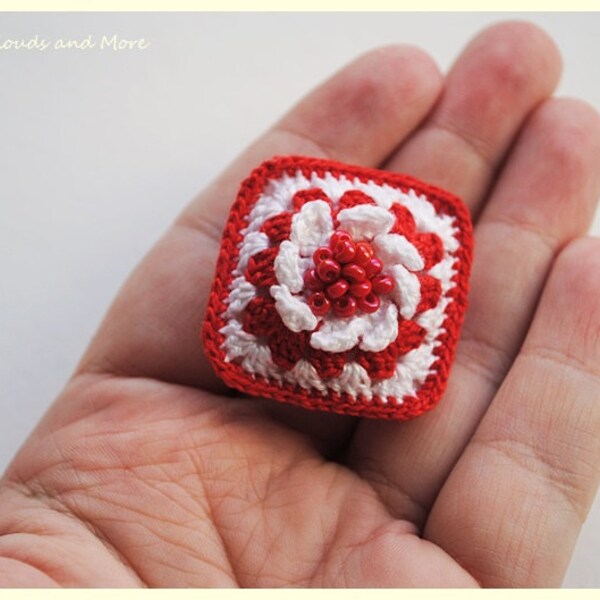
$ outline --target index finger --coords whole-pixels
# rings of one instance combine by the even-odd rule
[[[187,208],[161,241],[155,246],[135,271],[115,301],[78,370],[150,377],[169,382],[213,389],[220,389],[198,343],[198,333],[217,256],[221,231],[240,182],[259,163],[273,155],[302,154],[376,167],[424,118],[437,98],[441,85],[441,76],[431,59],[420,50],[406,46],[392,46],[376,50],[357,59],[311,93],[247,150]]]

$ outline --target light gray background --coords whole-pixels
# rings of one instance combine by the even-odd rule
[[[196,14],[0,14],[0,39],[39,35],[48,39],[111,35],[150,40],[148,50],[126,53],[92,50],[0,52],[0,295],[0,470],[4,466],[64,383],[112,297],[136,262],[175,216],[181,207],[277,116],[309,88],[361,52],[381,44],[407,41],[428,50],[445,70],[467,40],[485,24],[508,18],[526,18],[543,26],[556,40],[564,56],[565,70],[559,94],[580,96],[600,108],[600,14],[320,14]],[[597,499],[580,539],[564,586],[600,587],[600,503]],[[593,230],[600,234],[598,215]]]

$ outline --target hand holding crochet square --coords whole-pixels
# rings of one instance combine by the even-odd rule
[[[489,16],[448,19],[448,15],[290,14],[192,16],[143,18],[153,37],[149,52],[116,60],[90,53],[5,53],[5,196],[13,218],[3,219],[7,270],[4,348],[21,359],[2,363],[13,382],[5,395],[6,441],[24,424],[37,393],[55,390],[61,362],[71,376],[0,478],[0,587],[413,589],[542,588],[567,585],[599,586],[600,504],[591,505],[600,481],[600,239],[586,237],[600,197],[600,114],[577,98],[553,97],[563,64],[554,41],[535,24],[513,21],[486,26],[459,54],[456,44]],[[587,16],[536,17],[561,34],[570,81],[597,86],[592,55],[600,53],[599,23]],[[186,206],[126,280],[76,367],[72,351],[83,346],[111,280],[116,287],[125,264],[198,181],[215,176]],[[315,81],[349,53],[358,55],[283,113],[296,88]],[[282,115],[242,152],[238,147],[274,112]],[[433,43],[439,59],[457,58],[445,73],[417,42]],[[122,87],[127,101],[105,102],[109,85]],[[578,548],[575,542],[587,514],[591,517]],[[77,346],[69,346],[69,330],[78,330]],[[216,175],[233,152],[238,158]]]
[[[458,197],[406,176],[311,158],[286,157],[264,162],[243,182],[226,226],[203,331],[205,349],[217,374],[230,386],[250,394],[321,410],[378,418],[410,419],[434,407],[444,391],[465,308],[473,239],[468,212]]]

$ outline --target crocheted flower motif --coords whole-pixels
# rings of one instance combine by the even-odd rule
[[[205,349],[215,369],[228,384],[246,392],[306,406],[358,415],[407,419],[434,406],[444,389],[466,302],[466,287],[471,255],[471,231],[468,215],[461,202],[446,193],[406,177],[326,161],[289,157],[265,162],[243,184],[226,229],[204,328]]]

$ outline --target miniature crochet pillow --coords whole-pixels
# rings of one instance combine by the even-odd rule
[[[430,409],[439,401],[446,384],[466,306],[468,280],[472,251],[472,232],[468,211],[460,200],[449,193],[406,176],[319,159],[299,157],[278,157],[261,164],[242,184],[225,229],[203,329],[204,350],[214,369],[226,384],[248,394],[311,408],[368,417],[410,419]]]

